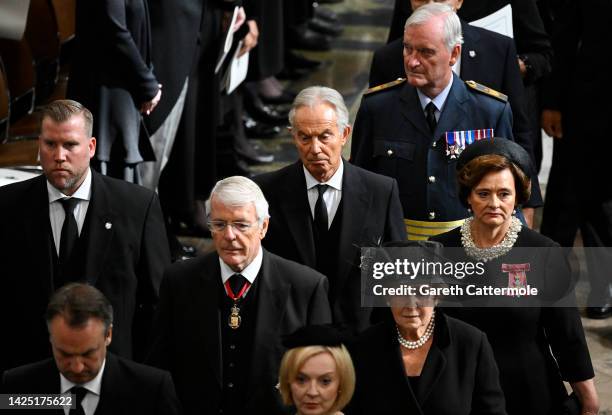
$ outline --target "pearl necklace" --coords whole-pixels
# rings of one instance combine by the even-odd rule
[[[473,217],[467,218],[462,225],[460,230],[461,234],[461,239],[462,245],[467,255],[479,261],[486,262],[506,254],[511,250],[515,243],[522,228],[520,220],[513,216],[508,230],[502,241],[498,244],[487,248],[480,248],[476,246],[472,238],[471,228],[471,224],[473,221]]]
[[[413,350],[422,347],[429,339],[433,333],[435,325],[435,310],[434,310],[429,323],[423,336],[415,341],[408,340],[403,337],[400,331],[398,326],[396,326],[397,334],[397,338],[400,345],[408,349]]]

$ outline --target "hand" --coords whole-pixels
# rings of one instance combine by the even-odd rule
[[[140,110],[142,114],[150,115],[150,114],[155,108],[158,104],[161,98],[162,90],[162,84],[159,84],[159,88],[157,93],[153,99],[142,104]]]
[[[525,218],[526,223],[528,227],[528,228],[532,229],[533,228],[533,224],[535,209],[530,207],[523,207],[522,211]]]
[[[524,61],[520,58],[518,58],[518,60],[519,70],[522,78],[526,78],[525,77],[527,74],[527,67]]]
[[[244,37],[242,47],[239,52],[238,57],[239,57],[250,51],[252,49],[257,45],[259,33],[258,28],[256,21],[252,20],[247,20],[247,24],[249,28],[249,33]]]
[[[545,130],[546,134],[554,138],[562,138],[563,134],[562,127],[562,116],[561,111],[544,109],[541,115],[541,127]]]

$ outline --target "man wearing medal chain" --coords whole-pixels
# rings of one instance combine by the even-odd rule
[[[186,414],[205,414],[284,413],[276,387],[279,364],[284,350],[279,339],[304,325],[330,323],[331,315],[328,300],[328,283],[326,278],[314,270],[271,254],[261,247],[261,240],[265,237],[269,222],[268,204],[258,186],[247,178],[236,176],[219,181],[213,189],[206,207],[215,252],[192,260],[176,263],[166,271],[160,291],[160,304],[154,328],[155,333],[148,360],[150,364],[169,370],[172,374],[178,394]]]

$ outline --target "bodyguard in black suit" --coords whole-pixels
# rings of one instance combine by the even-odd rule
[[[507,95],[513,116],[513,132],[516,141],[531,154],[535,137],[532,136],[527,116],[525,110],[525,97],[524,88],[516,58],[517,54],[513,39],[479,27],[469,25],[466,21],[461,20],[461,25],[464,42],[462,46],[458,74],[462,79],[475,81]],[[406,76],[402,57],[403,45],[403,39],[399,38],[382,47],[375,51],[371,66],[369,83],[371,87],[395,80]]]
[[[327,299],[327,281],[324,276],[306,267],[281,258],[262,249],[261,244],[268,227],[268,205],[257,185],[247,178],[235,176],[218,182],[207,202],[207,213],[216,253],[175,264],[166,271],[160,292],[160,302],[152,347],[148,362],[171,372],[186,414],[268,414],[283,413],[278,392],[275,388],[280,362],[284,349],[281,344],[281,336],[290,333],[304,325],[327,323],[332,320]]]
[[[111,343],[113,330],[113,310],[109,301],[96,288],[83,284],[70,284],[59,289],[51,299],[45,316],[48,324],[54,359],[48,359],[6,371],[3,375],[0,392],[10,394],[50,394],[71,393],[76,397],[75,408],[70,413],[90,415],[147,414],[171,415],[179,414],[179,406],[170,373],[132,362],[107,352],[107,346]],[[52,413],[63,414],[63,409]]]
[[[375,246],[387,241],[405,239],[405,232],[397,185],[395,180],[361,169],[342,160],[341,151],[349,135],[348,112],[341,96],[337,91],[324,87],[309,87],[300,92],[294,101],[290,118],[293,138],[301,160],[278,171],[258,176],[255,180],[261,187],[270,204],[271,219],[267,237],[263,242],[264,246],[272,252],[315,269],[326,275],[330,283],[330,301],[334,322],[346,324],[355,329],[362,330],[369,325],[370,308],[361,308],[360,248],[364,246]],[[323,194],[325,222],[322,228],[318,226],[317,207],[321,206],[317,190],[319,185],[328,186]]]
[[[156,194],[138,186],[99,175],[89,168],[89,162],[95,151],[96,140],[91,135],[91,113],[75,101],[56,101],[44,110],[40,142],[40,157],[44,175],[30,180],[2,187],[0,193],[0,257],[3,269],[2,288],[0,292],[0,317],[3,327],[13,335],[4,342],[5,351],[0,358],[1,370],[50,356],[47,332],[42,316],[51,293],[66,282],[83,281],[95,286],[107,296],[115,308],[114,341],[111,350],[124,357],[131,357],[134,346],[136,356],[146,335],[164,267],[170,263],[168,246],[160,208]],[[62,205],[64,199],[76,202],[68,221]]]

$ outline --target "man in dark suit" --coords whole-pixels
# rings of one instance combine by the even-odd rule
[[[390,240],[406,240],[397,185],[394,179],[372,173],[343,161],[341,155],[342,149],[350,133],[349,114],[342,97],[336,90],[324,87],[310,87],[301,91],[294,101],[290,115],[292,135],[301,160],[278,171],[259,176],[255,179],[270,202],[271,220],[267,237],[262,244],[272,252],[315,269],[328,277],[330,284],[330,302],[335,322],[346,324],[361,331],[369,325],[370,309],[361,307],[360,248],[364,246],[375,246]],[[321,185],[325,189],[319,197]],[[317,215],[322,212],[324,218]],[[322,218],[324,223],[318,226]]]
[[[452,229],[461,224],[468,213],[458,200],[456,190],[455,163],[457,155],[473,141],[495,135],[512,139],[512,113],[504,95],[476,83],[463,83],[452,71],[451,67],[456,63],[461,51],[461,23],[449,5],[434,3],[417,8],[408,21],[404,37],[404,62],[408,82],[397,81],[383,88],[373,88],[363,99],[356,119],[352,145],[352,162],[372,171],[396,178],[410,239],[422,239]],[[445,24],[452,29],[446,36],[443,28]]]
[[[165,273],[160,292],[160,303],[148,363],[171,371],[181,401],[187,414],[274,414],[282,411],[276,386],[280,361],[284,351],[280,337],[305,325],[331,322],[331,315],[327,299],[328,279],[315,271],[261,249],[261,241],[265,236],[269,225],[268,204],[258,186],[247,178],[236,176],[218,181],[205,205],[216,253],[174,264]]]
[[[612,3],[601,1],[587,3],[577,2],[563,2],[549,5],[555,12],[555,27],[553,41],[555,56],[552,75],[544,82],[542,125],[547,134],[555,138],[552,166],[549,179],[541,229],[542,233],[566,247],[573,246],[579,228],[585,249],[590,285],[590,290],[586,312],[588,317],[599,319],[612,317],[612,250],[612,187],[609,182],[609,168],[608,132],[612,126],[612,105],[608,98],[612,89],[608,79],[608,71],[600,65],[601,52],[612,39],[612,33],[609,29],[611,23]]]
[[[96,174],[88,165],[95,151],[96,139],[91,136],[92,115],[78,102],[65,100],[52,103],[43,111],[41,135],[39,139],[41,164],[44,174],[33,179],[0,188],[0,259],[3,269],[2,288],[0,292],[0,320],[4,328],[14,335],[4,343],[5,351],[0,358],[0,370],[41,359],[50,355],[46,330],[42,316],[51,293],[69,281],[83,281],[95,286],[107,296],[115,308],[115,340],[110,350],[129,359],[134,351],[136,356],[145,339],[153,308],[157,301],[159,285],[164,267],[170,263],[167,242],[161,211],[155,193],[138,186]],[[16,309],[22,310],[15,316]]]
[[[60,288],[51,298],[45,316],[54,357],[6,371],[3,375],[1,393],[16,394],[75,394],[75,409],[69,413],[89,415],[148,414],[170,415],[179,413],[180,406],[169,373],[124,359],[107,352],[107,348],[111,342],[113,330],[113,307],[100,291],[88,284],[73,283]]]
[[[461,25],[463,36],[463,43],[459,60],[453,69],[463,80],[472,80],[499,91],[507,95],[513,114],[513,130],[516,141],[531,154],[533,140],[525,111],[524,88],[516,58],[517,54],[513,39],[479,27],[469,25],[466,21],[461,19]],[[400,37],[375,51],[370,71],[370,83],[371,87],[395,80],[406,76],[402,56],[404,39]],[[445,3],[452,7],[456,12],[462,6],[463,0],[446,0]],[[434,0],[411,0],[412,8],[416,9],[420,5],[429,3]]]

